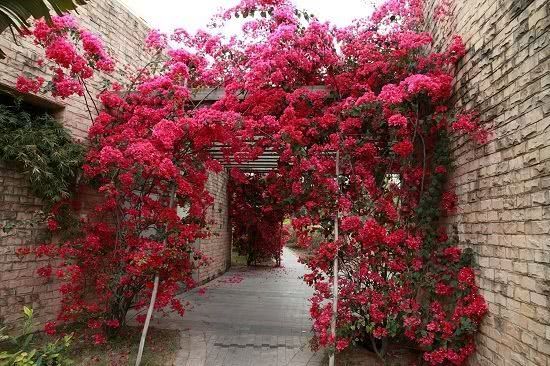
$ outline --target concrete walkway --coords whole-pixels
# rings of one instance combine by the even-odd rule
[[[153,326],[163,328],[178,329],[182,330],[181,347],[174,365],[181,366],[245,366],[249,365],[274,366],[286,365],[299,366],[321,365],[323,354],[310,352],[309,342],[311,325],[308,300],[313,291],[299,278],[306,270],[291,250],[284,248],[283,268],[235,268],[211,282],[182,296],[184,300],[189,301],[194,307],[182,317],[172,315],[154,320]]]

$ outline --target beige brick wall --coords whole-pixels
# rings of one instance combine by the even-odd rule
[[[36,275],[35,271],[39,264],[29,258],[20,260],[15,254],[17,248],[34,244],[39,241],[43,229],[22,225],[22,221],[31,217],[35,211],[42,209],[42,203],[30,193],[25,179],[12,164],[0,163],[0,224],[4,224],[7,220],[19,220],[19,227],[8,235],[0,232],[0,323],[12,323],[20,316],[23,305],[31,305],[38,313],[38,322],[54,319],[59,303],[59,299],[55,283],[47,283]],[[149,57],[140,48],[149,29],[147,25],[117,1],[107,0],[95,0],[80,8],[78,17],[81,24],[95,33],[101,35],[110,53],[118,63],[118,69],[122,70],[124,65],[128,65],[131,69],[138,69],[148,61]],[[0,60],[0,87],[9,88],[13,86],[17,77],[23,71],[38,75],[43,72],[32,66],[32,61],[43,55],[29,40],[18,38],[15,43],[8,31],[0,36],[0,46],[7,55],[6,60]],[[85,139],[88,129],[91,124],[84,98],[74,97],[63,100],[43,95],[31,101],[51,106],[65,126],[69,128],[76,138]],[[204,242],[205,252],[214,254],[211,267],[206,268],[209,278],[226,269],[225,263],[229,262],[230,238],[226,235],[219,235]],[[225,218],[227,209],[223,178],[213,180],[212,187],[216,189],[216,201],[215,210],[211,213],[215,221],[227,226],[227,222],[216,217],[218,211]],[[92,95],[96,95],[99,89],[99,80],[95,80],[88,84]],[[121,81],[125,80],[121,73],[116,73],[110,78]],[[220,228],[215,227],[214,231],[225,232]]]
[[[229,178],[227,172],[224,171],[218,174],[214,174],[210,175],[207,183],[207,188],[214,198],[214,203],[208,208],[207,218],[209,221],[210,237],[205,239],[199,240],[195,243],[196,248],[198,249],[210,259],[209,264],[205,267],[198,268],[195,273],[195,279],[200,283],[206,282],[218,276],[226,271],[231,266],[231,230],[228,212],[228,204],[227,187]]]
[[[41,201],[30,194],[29,185],[17,170],[0,162],[0,221],[3,225],[8,220],[13,223],[16,219],[18,227],[6,233],[0,231],[0,322],[12,323],[21,313],[23,304],[39,308],[39,320],[42,321],[48,317],[52,317],[58,306],[56,284],[48,283],[35,277],[34,273],[41,263],[32,260],[16,257],[16,249],[24,246],[31,242],[35,242],[39,239],[41,230],[22,222],[33,219],[35,211],[42,209]]]
[[[455,141],[454,152],[457,167],[453,179],[461,209],[453,219],[462,243],[475,249],[479,263],[478,280],[483,293],[489,304],[490,313],[482,327],[478,343],[479,350],[471,365],[511,365],[550,366],[550,110],[550,3],[546,0],[454,0],[451,18],[440,21],[429,21],[438,45],[443,45],[452,33],[462,35],[469,51],[459,65],[455,90],[456,106],[479,111],[486,127],[492,134],[490,142],[481,147],[462,139]],[[427,0],[427,15],[430,20],[435,3],[441,0]]]

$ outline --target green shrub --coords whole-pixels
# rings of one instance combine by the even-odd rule
[[[51,204],[70,196],[71,188],[75,181],[83,161],[85,150],[83,145],[75,142],[67,130],[52,116],[46,113],[38,114],[24,109],[21,102],[16,101],[13,106],[0,104],[0,161],[11,162],[19,165],[29,180],[31,189],[36,196]]]
[[[37,344],[36,339],[36,335],[33,331],[33,310],[24,306],[24,322],[19,336],[6,335],[5,328],[0,328],[0,366],[64,366],[73,365],[73,363],[66,355],[69,349],[72,339],[72,334],[63,337],[52,342],[41,344]]]

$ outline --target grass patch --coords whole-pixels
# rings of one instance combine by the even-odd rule
[[[121,330],[119,335],[112,339],[105,345],[96,346],[81,338],[74,339],[69,357],[74,361],[75,365],[114,366],[119,366],[134,365],[140,339],[141,335],[141,327],[126,327]],[[148,332],[146,344],[142,361],[142,365],[151,366],[159,366],[172,365],[175,360],[176,354],[180,346],[180,335],[179,331],[162,329],[150,328]]]

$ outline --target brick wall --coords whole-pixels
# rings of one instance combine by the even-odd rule
[[[30,194],[26,180],[12,164],[0,163],[0,224],[4,224],[8,221],[17,221],[18,227],[7,234],[0,232],[0,324],[4,322],[10,324],[21,315],[22,305],[29,305],[37,310],[39,322],[54,319],[59,304],[56,283],[44,283],[43,279],[36,276],[35,271],[39,264],[33,260],[18,258],[15,254],[16,248],[36,244],[44,231],[41,227],[33,228],[24,221],[33,217],[34,213],[42,208],[41,202]],[[138,69],[148,61],[147,55],[141,51],[143,40],[149,29],[146,23],[132,14],[127,8],[116,1],[106,0],[94,0],[78,10],[81,24],[95,33],[101,35],[110,53],[119,64],[119,70],[126,64],[132,69]],[[7,55],[6,60],[0,60],[0,87],[7,89],[14,85],[17,77],[23,71],[40,76],[42,71],[32,67],[32,61],[43,55],[29,40],[18,38],[16,43],[8,31],[0,36],[0,46]],[[215,190],[216,203],[211,214],[214,221],[221,223],[222,227],[215,226],[213,231],[222,233],[206,241],[203,245],[207,254],[212,253],[214,257],[211,268],[206,269],[209,278],[226,269],[224,264],[229,260],[230,237],[224,234],[227,223],[224,218],[227,210],[223,175],[210,181]],[[73,134],[76,138],[84,139],[91,123],[84,99],[79,97],[73,97],[63,100],[43,95],[29,99],[30,102],[44,107],[52,111]],[[92,95],[96,95],[99,89],[100,80],[95,80],[88,84]],[[122,73],[116,73],[109,78],[124,82]],[[218,212],[222,215],[218,220],[217,216]]]
[[[210,260],[209,264],[205,267],[198,268],[195,273],[195,279],[200,283],[206,282],[225,272],[231,264],[231,229],[229,221],[228,208],[228,198],[227,193],[228,173],[224,171],[218,174],[214,174],[210,175],[207,183],[207,188],[214,198],[214,203],[209,207],[207,215],[211,236],[205,239],[199,240],[194,245],[207,256]]]
[[[489,305],[490,313],[482,327],[478,343],[479,350],[471,365],[515,365],[550,366],[550,91],[550,3],[546,0],[454,0],[451,18],[438,21],[431,20],[435,0],[427,0],[427,15],[438,45],[443,45],[452,33],[462,35],[469,51],[459,65],[455,90],[456,106],[479,111],[487,129],[492,133],[491,141],[482,148],[462,139],[455,141],[454,152],[457,167],[453,179],[461,209],[453,220],[462,243],[473,248],[477,254],[479,269],[478,275],[479,284]]]
[[[20,316],[23,304],[39,308],[38,320],[42,321],[47,318],[51,318],[56,310],[58,305],[56,284],[48,283],[35,277],[34,273],[41,264],[33,260],[19,259],[15,253],[16,249],[30,243],[38,241],[41,233],[40,228],[35,228],[30,225],[30,221],[36,217],[36,211],[43,209],[40,200],[32,196],[26,179],[19,174],[18,170],[4,163],[0,163],[0,223],[4,226],[7,222],[18,225],[7,233],[0,231],[0,322],[11,323]]]

